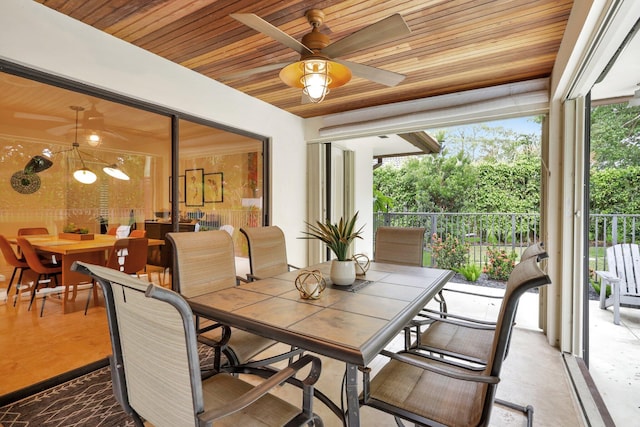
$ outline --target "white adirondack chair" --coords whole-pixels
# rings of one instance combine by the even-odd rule
[[[606,255],[608,266],[608,271],[596,271],[596,274],[601,278],[600,301],[600,308],[605,309],[610,306],[613,306],[614,314],[614,324],[620,325],[620,304],[626,304],[640,307],[640,248],[638,244],[626,244],[617,244],[606,249]],[[606,285],[611,285],[611,294],[609,298],[606,298]]]

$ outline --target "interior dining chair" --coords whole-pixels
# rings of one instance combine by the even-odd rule
[[[279,371],[270,371],[270,377],[253,385],[229,373],[216,372],[202,380],[198,352],[197,335],[192,312],[184,298],[176,292],[147,283],[118,271],[100,266],[76,262],[72,269],[92,276],[100,285],[104,292],[112,348],[111,365],[113,393],[125,412],[131,415],[138,427],[149,424],[158,427],[191,426],[237,426],[260,425],[268,426],[297,425],[309,425],[322,426],[322,420],[312,412],[314,385],[320,374],[320,361],[317,357],[308,355]],[[270,391],[291,380],[302,369],[310,368],[303,382],[301,405],[297,406],[272,395]]]
[[[64,291],[65,287],[59,285],[57,277],[62,274],[62,266],[59,264],[45,264],[31,244],[25,237],[17,236],[17,243],[30,269],[38,274],[37,278],[34,284],[31,288],[31,296],[28,310],[30,310],[42,283],[51,289],[43,289],[41,293],[42,297],[42,304],[40,314],[41,317],[44,311],[47,295],[54,293],[58,295]],[[52,280],[56,287],[49,286]]]
[[[377,228],[375,238],[374,259],[376,262],[416,266],[423,267],[424,240],[424,236],[426,229],[423,227],[387,227],[383,226]]]
[[[22,228],[19,228],[17,234],[18,236],[37,235],[49,235],[49,230],[45,227],[26,227]],[[57,263],[57,258],[56,260],[55,254],[45,253],[38,252],[40,257],[45,264],[50,262],[53,263]],[[22,255],[20,249],[18,249],[18,256],[22,259]]]
[[[123,238],[115,241],[109,252],[105,266],[109,268],[117,270],[130,275],[136,275],[145,269],[148,249],[148,238]],[[85,307],[85,314],[86,316],[92,295],[97,298],[97,289],[92,281]]]
[[[19,236],[30,235],[48,235],[49,233],[48,229],[45,227],[25,227],[27,228],[22,228],[18,229],[17,235]]]
[[[119,224],[111,226],[110,225],[107,231],[107,235],[111,235],[115,236],[117,233],[117,229],[118,231]]]
[[[275,276],[299,268],[287,263],[287,259],[285,237],[281,229],[277,226],[266,226],[262,227],[243,227],[239,230],[247,238],[250,267],[250,272],[247,276],[248,280],[256,280]]]
[[[131,231],[128,237],[131,238],[145,238],[146,236],[146,230],[141,230],[137,229]]]
[[[4,235],[0,235],[0,249],[2,252],[5,260],[8,265],[13,267],[13,271],[6,291],[6,296],[5,300],[8,300],[13,283],[17,273],[19,272],[16,284],[16,287],[13,305],[15,306],[17,298],[18,298],[21,291],[29,291],[29,285],[22,285],[23,272],[29,269],[29,265],[24,258],[19,259],[16,253],[9,242]]]
[[[173,266],[172,288],[188,299],[194,297],[218,290],[234,287],[243,279],[236,275],[234,246],[230,235],[226,231],[215,230],[204,232],[177,232],[167,233],[166,237],[172,246],[174,267]],[[229,330],[219,324],[215,323],[201,327],[200,319],[196,319],[196,325],[201,341],[215,348],[214,368],[219,369],[221,365],[221,355],[225,355],[229,364],[236,365],[247,363],[258,354],[275,344],[275,341],[242,330],[232,329],[229,338]],[[277,360],[283,360],[286,356],[279,356]]]
[[[509,343],[509,339],[518,301],[521,295],[529,289],[550,284],[550,278],[539,268],[537,258],[530,258],[516,265],[507,283],[507,288],[501,305],[498,321],[492,335],[491,349],[487,363],[480,372],[467,371],[446,363],[438,357],[431,357],[408,350],[395,353],[384,351],[383,355],[390,357],[390,361],[369,381],[370,372],[364,371],[364,388],[361,397],[361,403],[392,414],[398,419],[404,419],[422,425],[473,426],[488,426],[502,367]]]

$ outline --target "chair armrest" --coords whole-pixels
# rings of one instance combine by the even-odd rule
[[[495,299],[503,299],[504,295],[492,295],[484,293],[477,292],[473,292],[462,290],[453,289],[447,288],[442,288],[441,292],[442,291],[444,291],[458,293],[471,295]]]
[[[622,279],[618,277],[608,271],[596,271],[597,276],[599,276],[603,281],[611,283],[619,283]]]
[[[472,318],[446,312],[442,312],[429,309],[424,309],[417,315],[426,318],[422,323],[425,324],[431,323],[434,321],[448,321],[453,323],[480,329],[495,329],[496,322],[492,321]],[[413,319],[417,322],[421,321]],[[454,321],[458,319],[458,322]]]
[[[499,377],[483,375],[476,373],[465,373],[452,370],[426,363],[422,363],[418,360],[407,356],[406,352],[402,352],[395,353],[384,350],[379,354],[381,354],[395,360],[433,372],[437,374],[460,380],[492,384],[496,384],[500,381]]]
[[[312,387],[318,379],[321,371],[321,362],[319,358],[311,355],[306,355],[284,368],[256,386],[241,397],[232,402],[226,404],[224,408],[217,408],[206,411],[198,417],[210,426],[214,420],[219,419],[241,410],[268,393],[269,391],[293,376],[303,367],[311,363],[312,365],[309,373],[306,378],[302,381],[305,387]]]

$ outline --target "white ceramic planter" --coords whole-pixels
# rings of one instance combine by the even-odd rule
[[[350,285],[354,282],[356,277],[356,273],[355,264],[353,260],[342,261],[334,260],[332,262],[330,273],[330,278],[333,284],[337,285],[346,286]]]

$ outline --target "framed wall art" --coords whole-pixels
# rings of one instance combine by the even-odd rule
[[[204,206],[204,169],[199,168],[197,169],[185,169],[185,180],[186,190],[185,188],[186,197],[185,206]]]
[[[210,173],[204,174],[204,199],[205,203],[219,203],[223,202],[223,172],[217,173]]]
[[[179,176],[178,189],[179,195],[178,202],[181,203],[185,203],[185,178],[184,174]],[[173,200],[172,193],[172,177],[169,177],[169,201],[171,204]]]

